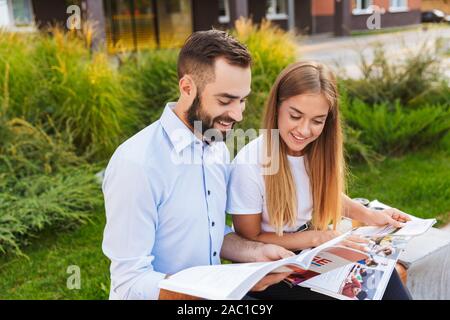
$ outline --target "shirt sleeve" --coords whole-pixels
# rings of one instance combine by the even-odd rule
[[[224,236],[228,235],[230,233],[234,232],[232,228],[226,224],[225,223],[225,227]]]
[[[227,212],[231,214],[255,214],[262,213],[263,209],[263,182],[258,165],[252,164],[236,163],[232,164],[227,191]]]
[[[139,164],[116,155],[111,160],[106,170],[103,185],[103,189],[107,219],[102,246],[103,252],[111,261],[110,271],[111,275],[111,299],[158,299],[159,295],[158,283],[164,278],[165,274],[155,271],[152,265],[154,258],[152,254],[155,238],[155,232],[158,220],[157,207],[157,193],[152,188],[148,172]]]

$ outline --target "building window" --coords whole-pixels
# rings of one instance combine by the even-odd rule
[[[167,48],[181,46],[192,31],[192,16],[191,1],[187,0],[104,0],[104,4],[106,20],[106,35],[109,52],[113,53],[125,50],[132,50],[151,49],[159,47]]]
[[[266,4],[267,2],[266,18],[270,20],[279,20],[288,19],[288,12],[287,8],[288,8],[287,0],[267,0]]]
[[[352,12],[354,15],[363,14],[369,14],[373,13],[373,7],[372,9],[373,1],[371,0],[354,0],[353,8]]]
[[[11,0],[12,8],[12,14],[15,27],[16,26],[28,26],[32,24],[33,24],[33,16],[32,11],[31,0]]]
[[[8,5],[7,0],[0,0],[0,27],[5,27],[9,26],[10,23]]]
[[[186,39],[192,32],[192,14],[191,1],[181,0],[156,0],[157,6],[156,12],[158,21],[158,46],[163,48],[176,47],[181,47]]]
[[[218,19],[220,24],[225,24],[230,22],[230,17],[229,0],[219,0],[219,17]]]
[[[403,12],[408,11],[408,4],[407,0],[390,0],[390,4],[389,11],[392,12]]]

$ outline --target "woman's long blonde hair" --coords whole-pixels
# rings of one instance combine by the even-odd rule
[[[314,62],[298,62],[292,64],[283,70],[277,78],[272,88],[265,107],[265,114],[262,127],[270,132],[274,129],[278,129],[278,110],[282,102],[291,97],[303,94],[322,94],[329,103],[329,112],[322,132],[319,137],[305,148],[305,165],[310,181],[313,204],[312,224],[315,230],[325,230],[332,221],[335,229],[342,216],[342,194],[345,188],[344,175],[345,166],[343,152],[343,141],[340,120],[337,89],[335,76],[325,65]],[[282,235],[284,225],[294,226],[297,218],[297,205],[296,186],[292,176],[287,157],[287,146],[280,137],[278,152],[269,156],[278,157],[279,167],[275,174],[265,175],[266,203],[270,223],[275,229],[278,235]],[[272,135],[267,133],[264,137],[264,145],[267,151],[272,150]]]

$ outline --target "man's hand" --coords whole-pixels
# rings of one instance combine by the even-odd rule
[[[281,259],[290,257],[296,255],[291,251],[287,250],[280,246],[272,244],[262,244],[255,249],[255,253],[254,260],[257,262],[262,262],[279,260]],[[292,273],[288,272],[286,273],[277,273],[269,274],[262,278],[250,291],[256,292],[263,291],[268,287],[275,284],[280,282]]]
[[[254,252],[254,261],[257,262],[262,262],[273,261],[282,259],[290,257],[295,255],[293,252],[286,249],[280,246],[272,244],[262,244],[256,248]]]
[[[395,208],[389,208],[382,210],[371,210],[370,219],[368,222],[369,225],[380,226],[390,224],[396,228],[400,228],[404,226],[404,223],[411,220],[409,216],[403,212]]]
[[[280,282],[285,279],[285,278],[291,274],[291,272],[286,272],[288,273],[277,273],[269,274],[262,278],[250,291],[254,292],[263,291],[268,287],[275,284]]]

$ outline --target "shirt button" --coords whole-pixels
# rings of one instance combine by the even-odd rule
[[[215,226],[215,222],[213,221],[212,223],[212,227],[214,227]]]
[[[209,196],[211,192],[210,191],[209,189],[207,192],[207,193]]]
[[[213,256],[216,256],[217,254],[217,252],[215,250],[213,253]]]

